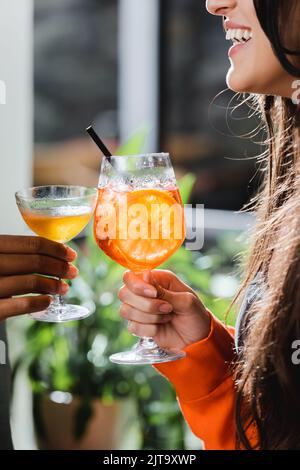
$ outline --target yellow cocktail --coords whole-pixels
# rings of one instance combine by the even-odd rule
[[[93,188],[88,188],[77,186],[40,186],[17,192],[16,195],[16,202],[23,218],[29,228],[37,235],[56,242],[63,243],[69,241],[79,234],[86,226],[92,218],[94,212],[97,196],[97,190]],[[37,314],[32,315],[36,320],[47,322],[65,322],[80,319],[90,315],[91,311],[83,306],[65,304],[60,296],[54,296],[53,301],[48,309]]]
[[[39,212],[32,212],[20,209],[20,211],[24,220],[30,229],[36,234],[40,236],[56,242],[65,243],[71,240],[83,230],[90,221],[92,213],[91,208],[87,206],[71,207],[67,206],[51,210],[42,210]]]

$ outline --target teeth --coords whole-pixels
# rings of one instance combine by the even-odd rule
[[[243,35],[243,31],[241,30],[235,30],[236,32],[235,38],[240,41],[242,40]]]
[[[250,40],[248,39],[252,38],[252,32],[251,32],[248,30],[246,30],[244,34],[244,38],[247,40]]]
[[[243,43],[251,39],[252,37],[252,31],[241,29],[228,29],[226,33],[226,38],[227,40],[231,40],[236,43]]]

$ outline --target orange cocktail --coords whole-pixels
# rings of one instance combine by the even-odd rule
[[[184,214],[183,207],[169,153],[152,154],[104,157],[102,162],[94,224],[94,233],[95,239],[100,248],[114,261],[138,274],[145,276],[146,271],[150,271],[165,262],[182,244],[185,237]],[[183,351],[166,350],[159,347],[152,338],[141,338],[132,350],[114,354],[109,358],[112,362],[123,364],[151,364],[176,360],[186,356]],[[147,282],[151,282],[151,275],[146,274]]]
[[[95,214],[94,229],[94,236],[100,248],[112,259],[128,269],[138,272],[153,269],[165,262],[181,245],[185,235],[183,211],[182,203],[178,188],[172,187],[164,190],[158,189],[138,189],[130,191],[119,191],[111,187],[98,189],[98,200]]]

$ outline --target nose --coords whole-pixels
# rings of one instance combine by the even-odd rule
[[[237,4],[237,0],[206,0],[206,8],[209,13],[213,15],[226,16],[235,8]]]

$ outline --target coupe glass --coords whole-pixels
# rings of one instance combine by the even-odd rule
[[[24,220],[29,228],[37,235],[56,242],[65,243],[71,240],[85,228],[91,219],[95,208],[97,197],[97,190],[93,188],[87,188],[79,186],[40,186],[17,192],[15,196],[17,205]],[[51,304],[45,311],[32,314],[32,317],[39,321],[48,322],[66,322],[84,318],[91,314],[90,310],[82,306],[65,304],[60,295],[55,295]]]
[[[95,239],[100,248],[112,259],[121,265],[141,276],[162,264],[181,246],[185,238],[184,215],[183,206],[170,159],[169,154],[148,154],[132,156],[115,156],[103,159],[102,164],[98,192],[98,201],[95,213],[94,228]],[[114,354],[109,358],[113,362],[124,364],[143,364],[168,362],[184,357],[186,353],[176,350],[168,350],[160,348],[153,339],[142,337],[132,350]]]

